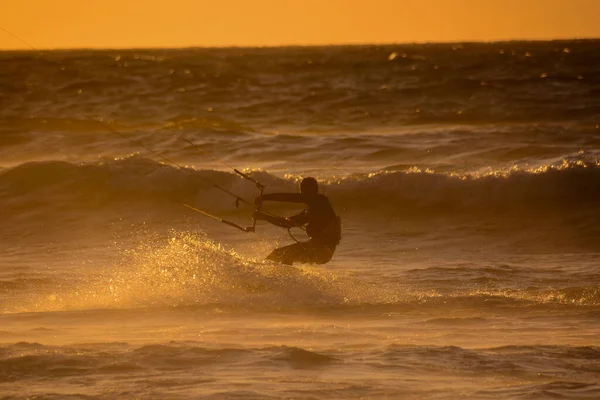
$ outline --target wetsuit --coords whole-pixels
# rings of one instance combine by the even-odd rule
[[[261,200],[266,201],[288,202],[306,204],[307,208],[302,212],[289,218],[275,217],[263,214],[261,218],[275,225],[287,228],[301,226],[306,224],[306,231],[311,240],[305,242],[297,243],[276,249],[268,255],[266,259],[290,265],[294,262],[323,264],[328,262],[332,257],[341,237],[341,223],[339,218],[335,213],[327,197],[321,194],[316,194],[312,196],[305,196],[299,193],[273,193],[263,195]]]

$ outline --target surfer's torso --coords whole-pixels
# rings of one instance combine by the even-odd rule
[[[307,207],[303,212],[307,224],[306,229],[308,236],[313,240],[331,246],[335,246],[339,243],[341,234],[339,224],[339,219],[332,207],[328,198],[320,193],[309,199],[304,200]]]

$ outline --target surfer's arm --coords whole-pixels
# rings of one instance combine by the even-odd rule
[[[306,204],[305,198],[299,193],[270,193],[259,196],[255,199],[255,205],[259,206],[265,201],[287,202],[292,203],[299,203]]]
[[[298,214],[288,218],[269,215],[257,210],[254,214],[254,218],[258,220],[264,220],[274,225],[285,228],[289,228],[303,225],[308,222],[308,214],[304,211]],[[305,204],[305,199],[300,193],[270,193],[259,196],[255,199],[255,204],[259,207],[262,205],[263,201],[274,201],[281,202],[300,203]]]
[[[268,222],[276,226],[286,228],[290,228],[294,226],[291,220],[284,217],[274,216],[263,213],[259,211],[255,211],[254,215],[253,215],[256,220],[263,220]]]
[[[257,220],[264,220],[276,226],[277,226],[289,229],[290,228],[305,225],[308,221],[308,217],[305,211],[299,214],[295,215],[291,217],[282,217],[274,216],[267,214],[263,213],[260,211],[255,211],[254,216]]]

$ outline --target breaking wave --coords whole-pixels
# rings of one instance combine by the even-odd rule
[[[564,215],[597,209],[600,199],[600,166],[597,162],[565,162],[554,165],[548,165],[532,170],[517,168],[480,174],[453,174],[424,171],[412,168],[402,171],[382,171],[370,174],[360,174],[328,181],[323,184],[322,189],[338,207],[367,212],[375,211],[396,214],[426,213],[433,214],[476,213],[493,214],[501,212],[557,213]],[[104,207],[125,202],[148,203],[189,202],[218,211],[231,209],[228,196],[214,187],[215,184],[249,199],[256,195],[255,187],[232,173],[212,170],[180,169],[145,159],[134,157],[89,164],[77,164],[55,161],[27,163],[0,171],[0,200],[7,209],[13,207],[21,210],[42,207],[50,210],[67,204]],[[299,176],[278,177],[266,171],[253,171],[252,175],[267,185],[267,191],[296,191]]]

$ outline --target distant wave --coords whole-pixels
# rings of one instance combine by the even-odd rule
[[[339,46],[298,48],[64,51],[46,52],[41,58],[38,52],[0,52],[4,73],[0,77],[0,87],[7,98],[0,115],[37,115],[73,118],[81,112],[116,120],[135,119],[162,121],[180,115],[198,115],[209,110],[248,126],[266,122],[271,126],[350,127],[395,127],[407,124],[496,122],[576,120],[597,122],[599,103],[596,89],[600,78],[596,66],[600,57],[599,40],[559,42],[534,42],[442,44],[429,45]]]

